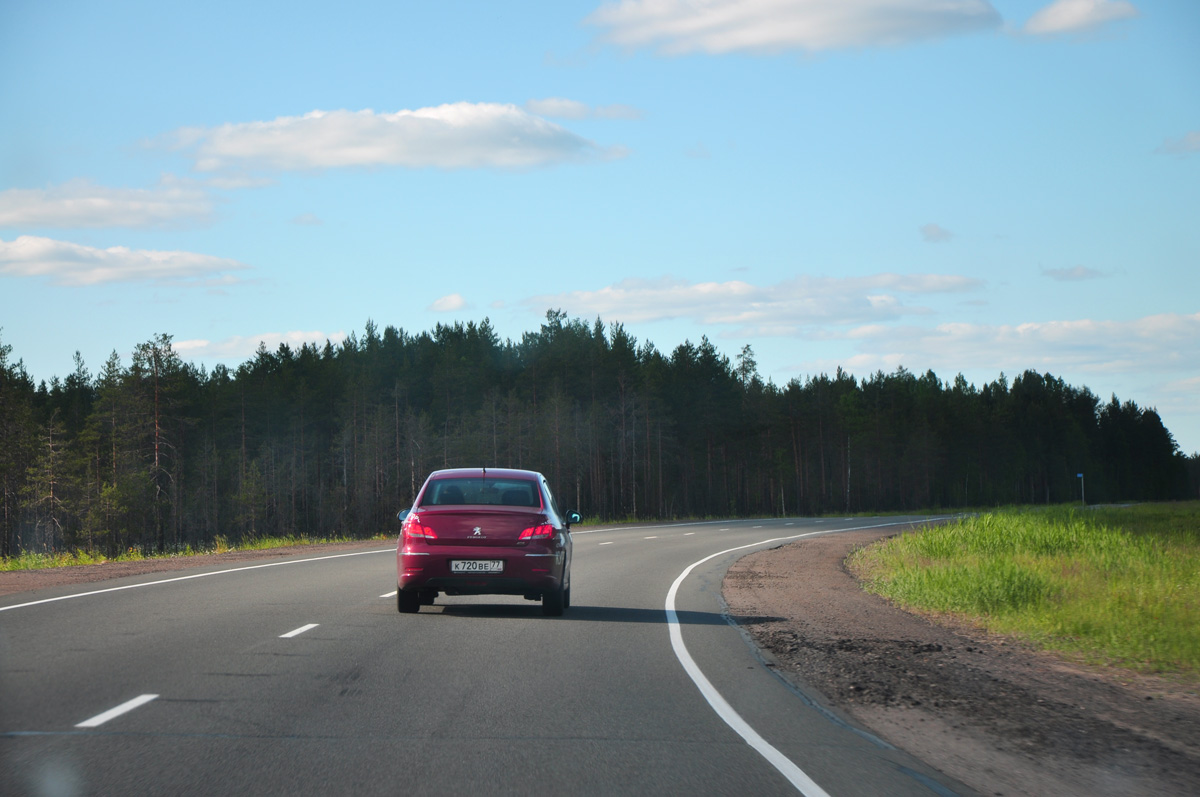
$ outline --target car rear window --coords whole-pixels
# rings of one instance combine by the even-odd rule
[[[541,502],[535,482],[526,480],[481,478],[446,478],[432,481],[426,488],[421,500],[420,506],[475,505],[487,505],[529,507],[541,507]]]

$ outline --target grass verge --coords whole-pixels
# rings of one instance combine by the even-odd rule
[[[284,547],[363,541],[355,539],[340,537],[317,538],[303,537],[264,537],[242,540],[236,545],[230,545],[224,537],[218,537],[211,548],[193,548],[187,545],[179,550],[162,554],[145,554],[137,549],[131,549],[115,558],[86,551],[50,553],[23,553],[16,557],[0,558],[0,572],[51,568],[128,561],[137,561],[230,552],[237,550],[265,550]],[[395,535],[381,535],[378,539],[394,539]]]
[[[848,563],[869,589],[910,610],[953,615],[994,632],[1021,637],[1042,648],[1066,653],[1093,664],[1115,665],[1148,672],[1181,674],[1192,680],[1200,678],[1200,502],[1089,509],[1059,508],[1014,510],[981,515],[899,536],[854,553]]]

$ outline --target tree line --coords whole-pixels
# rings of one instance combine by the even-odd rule
[[[0,555],[84,549],[111,556],[133,549],[158,553],[262,537],[364,537],[395,530],[395,511],[408,505],[430,469],[458,466],[526,467],[547,473],[563,505],[593,519],[711,517],[928,509],[1080,500],[1083,487],[1089,502],[1196,497],[1200,458],[1183,456],[1156,412],[1031,371],[976,387],[960,375],[950,382],[900,369],[859,379],[841,370],[779,385],[761,379],[749,345],[731,359],[705,338],[665,353],[631,336],[620,323],[587,322],[551,309],[539,330],[501,341],[488,321],[450,324],[415,334],[371,323],[339,344],[264,347],[235,370],[219,364],[210,371],[182,360],[165,333],[137,346],[128,365],[114,352],[93,376],[77,352],[73,374],[37,384],[0,340]]]

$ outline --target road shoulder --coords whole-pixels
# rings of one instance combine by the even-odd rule
[[[393,540],[358,540],[345,542],[309,544],[257,550],[238,550],[219,553],[174,556],[131,561],[118,561],[95,564],[27,570],[0,571],[0,596],[49,588],[95,583],[119,578],[205,567],[236,567],[240,565],[306,555],[317,556],[381,549],[396,546]]]
[[[941,624],[904,612],[862,589],[843,564],[851,550],[896,532],[892,530],[871,530],[816,537],[743,557],[726,574],[722,592],[730,610],[781,675],[828,707],[943,772],[986,794],[1200,794],[1200,700],[1196,689],[1157,678],[1083,669],[1011,641],[957,625]]]

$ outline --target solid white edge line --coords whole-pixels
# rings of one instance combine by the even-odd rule
[[[715,525],[731,522],[728,520],[717,520],[713,521],[695,521],[691,522],[685,521],[647,525],[639,525],[603,527],[594,529],[571,530],[573,536],[599,533],[621,531],[637,531],[651,529],[687,527],[710,525]]]
[[[706,700],[723,721],[780,772],[798,790],[807,797],[830,797],[806,773],[756,732],[723,697],[702,672],[688,651],[684,642],[675,606],[675,599],[680,586],[689,574],[698,566],[728,553],[778,542],[784,542],[810,536],[920,523],[928,520],[895,522],[874,525],[807,533],[761,541],[724,550],[710,555],[690,565],[678,576],[667,593],[665,608],[672,648],[680,663]]]
[[[610,545],[615,543],[612,541],[608,541],[606,542],[602,542],[598,544],[602,546],[605,545]]]
[[[303,626],[281,635],[279,638],[292,638],[315,628],[320,624],[311,623]]]
[[[97,727],[113,719],[157,698],[158,694],[144,694],[75,725],[76,728],[92,728]]]
[[[0,612],[33,606],[101,594],[195,579],[237,572],[341,558],[382,553],[395,553],[395,547],[387,549],[325,556],[299,560],[289,560],[189,575],[142,583],[96,590],[0,607]]]
[[[398,593],[398,590],[379,596],[379,597],[384,599],[389,598],[396,597]]]

